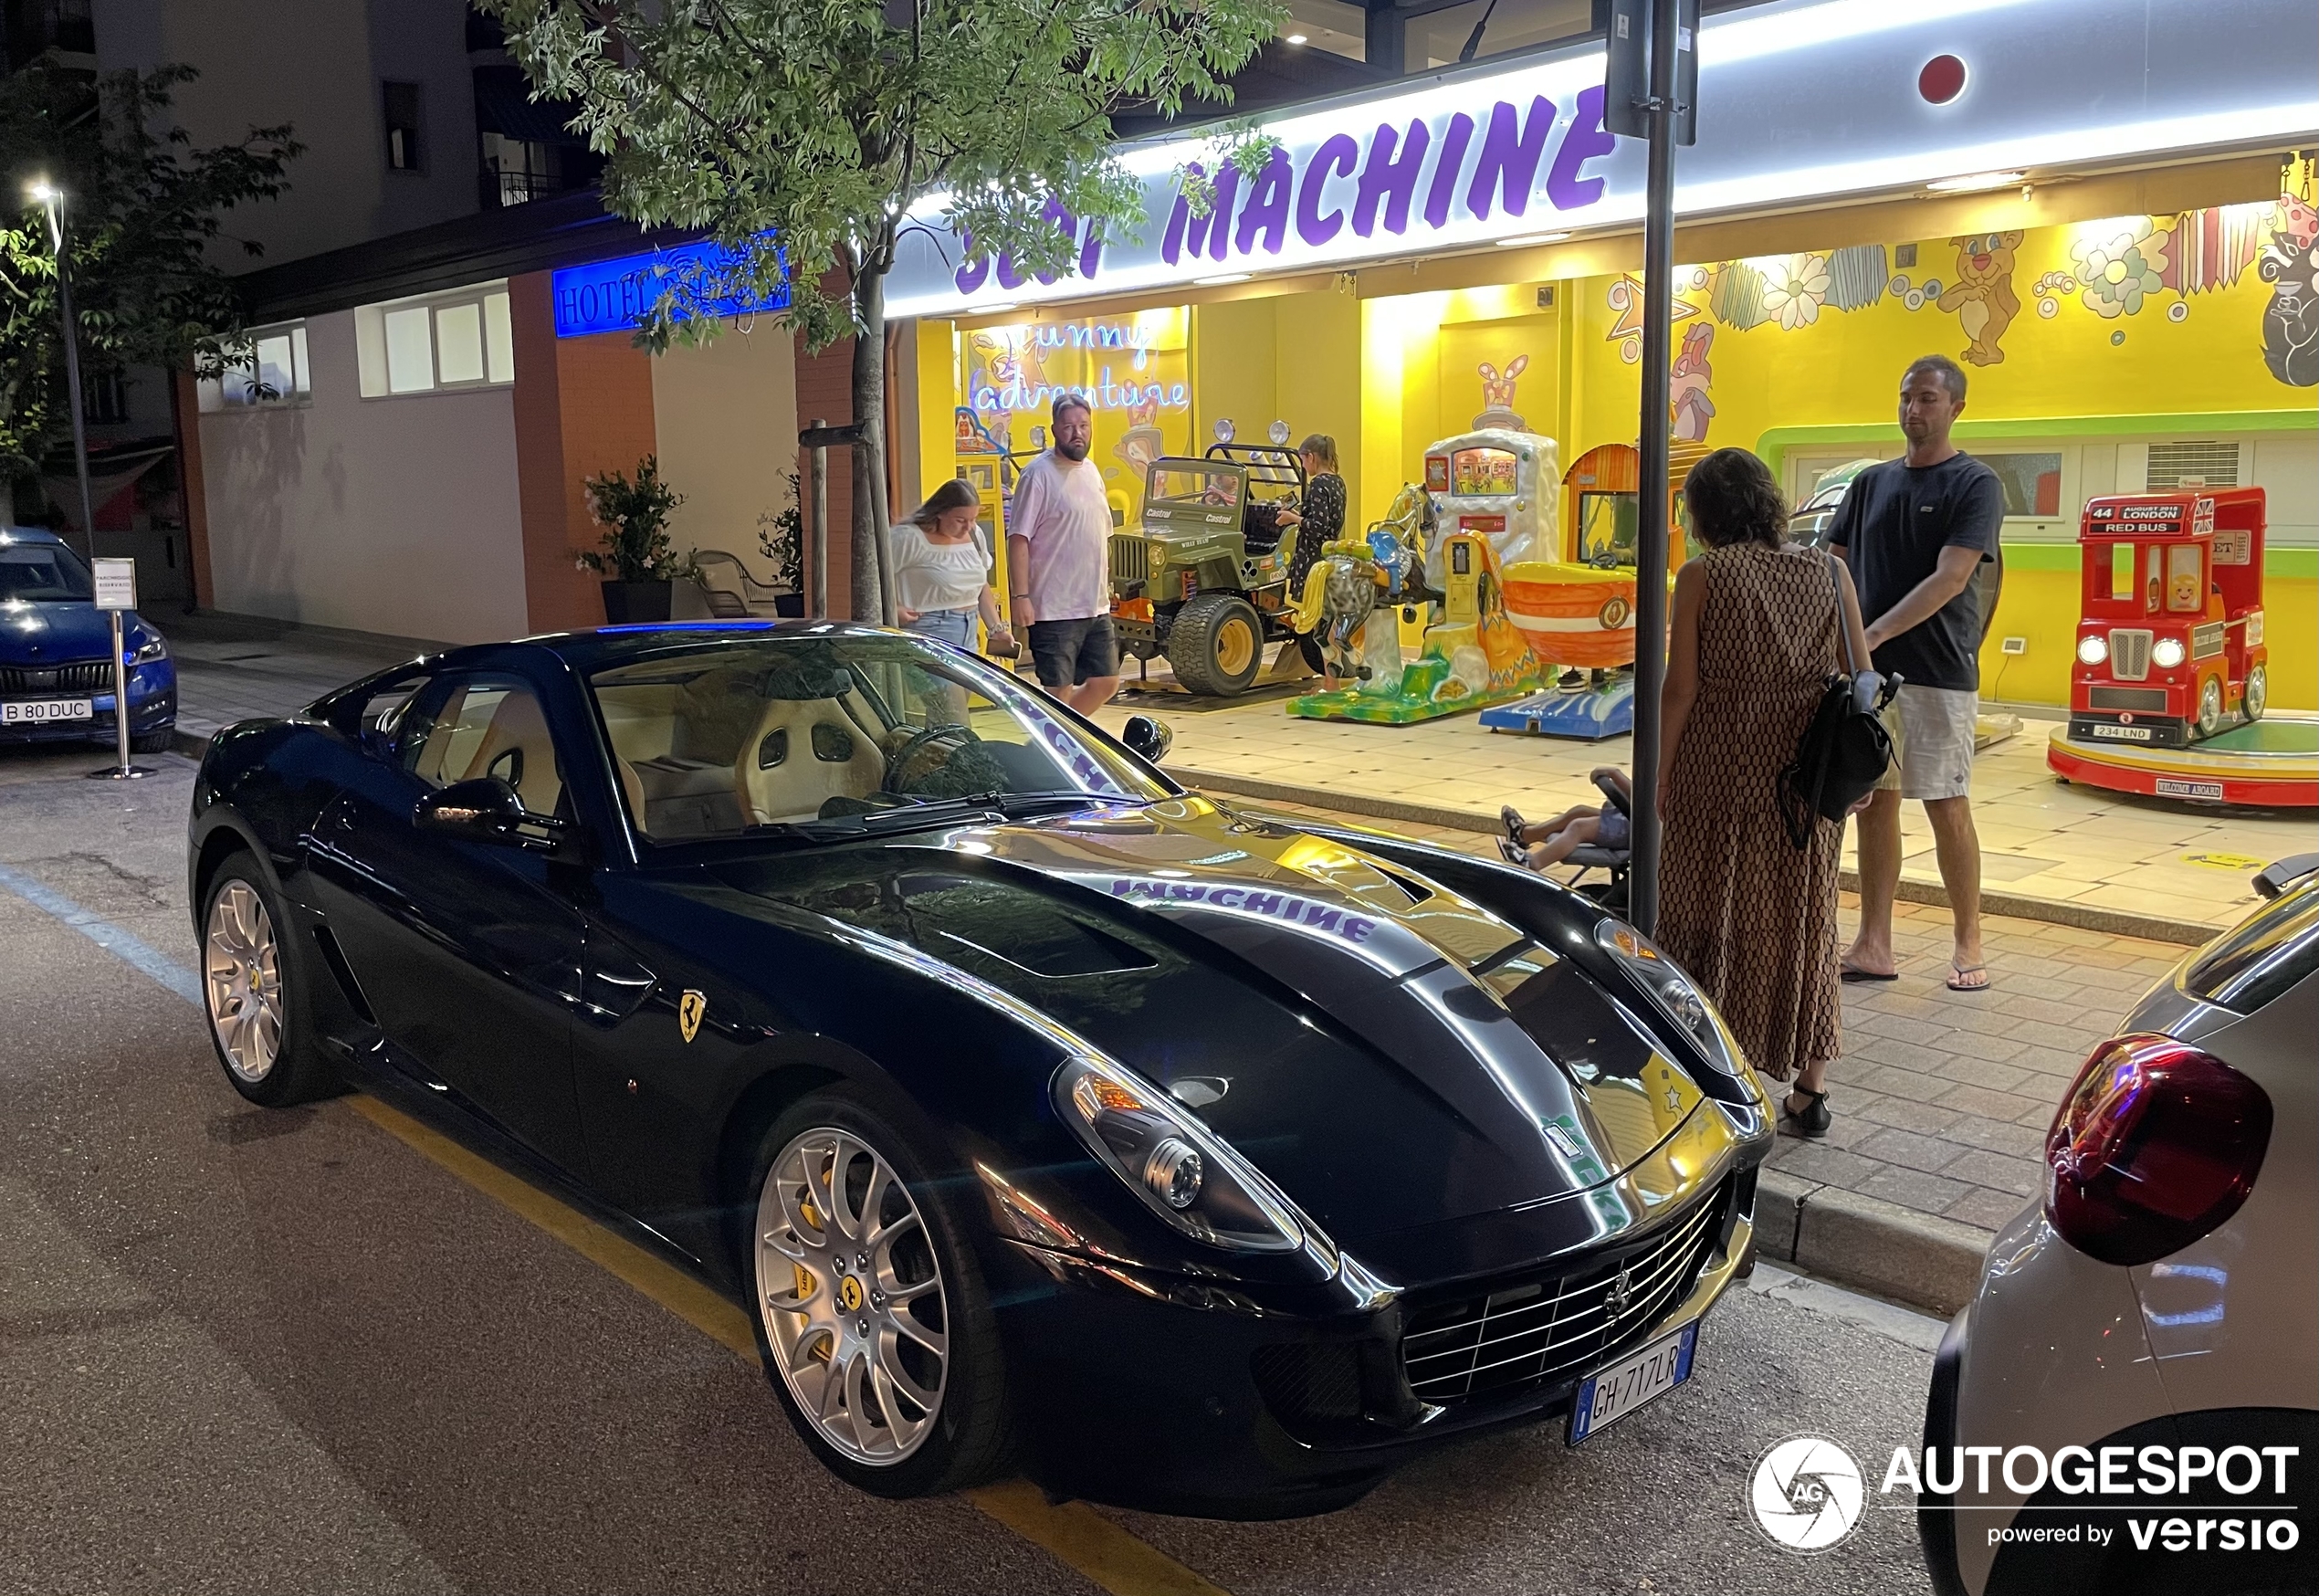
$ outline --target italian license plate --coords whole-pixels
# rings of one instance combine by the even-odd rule
[[[2147,742],[2153,739],[2153,731],[2151,728],[2105,723],[2096,723],[2090,729],[2096,738]]]
[[[83,698],[16,700],[0,701],[0,726],[33,725],[64,721],[89,720],[93,718],[92,699]]]
[[[1587,1378],[1579,1387],[1569,1422],[1568,1444],[1576,1446],[1604,1427],[1653,1401],[1688,1379],[1692,1370],[1699,1322],[1695,1320],[1681,1330]]]

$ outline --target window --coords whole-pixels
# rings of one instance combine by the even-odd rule
[[[382,83],[386,159],[389,170],[417,172],[424,170],[421,131],[421,84],[389,80]]]
[[[2003,487],[2006,517],[2051,518],[2061,514],[2062,455],[2058,452],[1978,454],[1974,456],[1996,472]]]
[[[128,384],[123,372],[115,369],[89,373],[84,387],[82,400],[83,420],[91,425],[121,424],[129,420]]]
[[[562,798],[563,781],[546,717],[529,685],[506,677],[478,676],[447,682],[433,711],[404,715],[397,741],[405,766],[421,781],[437,789],[466,779],[497,778],[514,789],[530,813],[554,815]]]
[[[306,327],[303,321],[252,330],[227,350],[227,367],[219,376],[201,378],[197,383],[199,410],[205,413],[244,408],[292,406],[309,402],[312,394]]]
[[[89,573],[71,551],[56,544],[0,542],[0,601],[88,600],[92,593]]]
[[[448,293],[358,308],[355,312],[361,394],[371,398],[503,384],[513,382],[512,331],[509,296],[503,279]]]

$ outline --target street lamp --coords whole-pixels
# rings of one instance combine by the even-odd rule
[[[63,210],[64,192],[42,176],[26,185],[26,198],[46,209],[58,278],[59,308],[65,347],[68,393],[79,491],[81,504],[85,557],[94,561],[93,504],[89,471],[76,323],[70,293],[68,261]]]

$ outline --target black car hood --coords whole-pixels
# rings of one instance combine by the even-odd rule
[[[1688,1075],[1590,978],[1468,898],[1349,845],[1193,799],[924,834],[820,856],[719,866],[725,884],[897,940],[1013,994],[1170,1090],[1261,1168],[1340,1243],[1357,1246],[1455,1221],[1615,1189],[1610,1213],[1579,1225],[1579,1240],[1618,1228],[1673,1195],[1664,1167],[1689,1121],[1701,1145],[1675,1161],[1674,1185],[1715,1162],[1726,1129]],[[1647,1161],[1655,1172],[1639,1194],[1629,1177]]]

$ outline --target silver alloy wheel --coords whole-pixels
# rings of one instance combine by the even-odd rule
[[[265,905],[250,884],[230,879],[212,901],[205,933],[205,982],[206,1004],[221,1051],[232,1074],[253,1086],[266,1079],[278,1059],[283,1026],[279,961],[275,931]]]
[[[924,1218],[891,1164],[854,1131],[822,1126],[797,1136],[775,1158],[760,1196],[756,1267],[761,1315],[790,1394],[825,1442],[853,1462],[887,1467],[913,1455],[932,1430],[948,1379],[950,1315],[940,1269]]]
[[[2222,694],[2219,678],[2209,677],[2200,697],[2197,724],[2202,736],[2211,736],[2220,729],[2222,719]]]
[[[2259,719],[2267,706],[2267,667],[2258,665],[2248,673],[2242,691],[2242,712],[2249,721]]]

